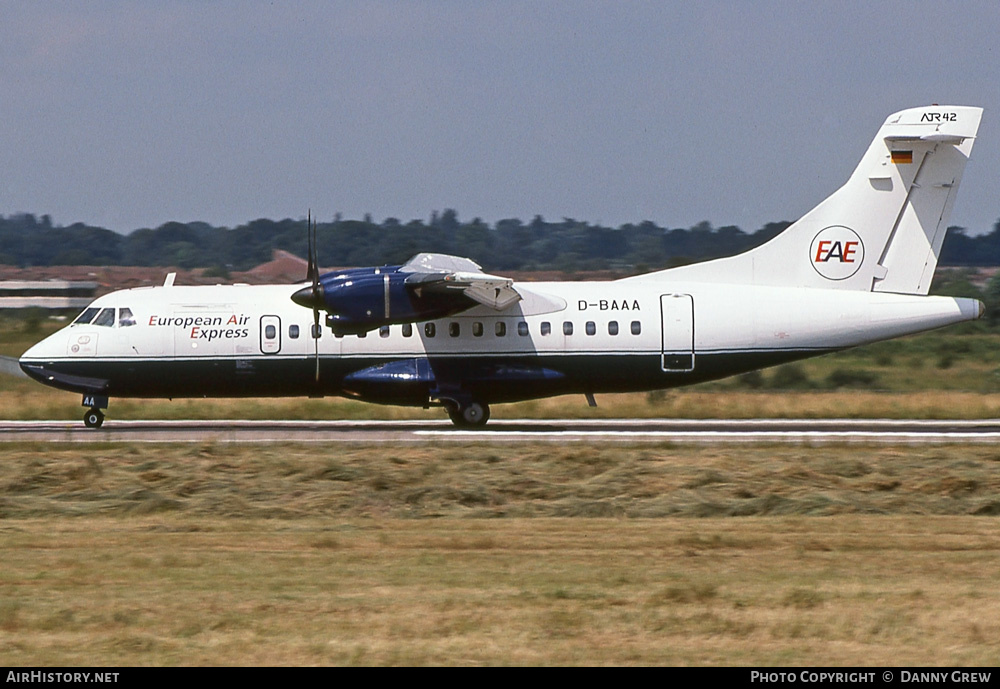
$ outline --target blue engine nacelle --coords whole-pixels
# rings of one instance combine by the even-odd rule
[[[321,276],[315,289],[310,285],[296,292],[291,298],[298,304],[327,312],[326,323],[338,335],[366,332],[385,325],[416,322],[444,317],[467,309],[476,304],[459,290],[445,292],[422,289],[420,285],[407,284],[406,279],[411,273],[398,272],[399,265],[377,268],[360,268],[325,274]]]

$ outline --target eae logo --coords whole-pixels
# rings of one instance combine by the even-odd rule
[[[857,273],[864,259],[864,246],[858,234],[849,228],[842,226],[830,226],[817,233],[810,246],[810,261],[814,269],[823,277],[832,280],[844,280]]]

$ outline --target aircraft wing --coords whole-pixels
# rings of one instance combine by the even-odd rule
[[[422,253],[415,256],[397,270],[402,273],[407,273],[405,280],[406,286],[418,292],[441,293],[460,291],[468,298],[499,311],[505,309],[521,300],[521,296],[513,286],[513,279],[483,273],[480,266],[469,259],[441,254]]]

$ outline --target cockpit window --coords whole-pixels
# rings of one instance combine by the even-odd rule
[[[94,320],[92,324],[96,326],[113,327],[115,322],[115,308],[106,308],[101,310],[97,317]]]
[[[95,307],[88,307],[74,320],[73,324],[89,324],[93,320],[99,309]]]
[[[129,308],[120,308],[119,311],[118,323],[119,327],[125,327],[134,326],[136,323],[134,316]]]

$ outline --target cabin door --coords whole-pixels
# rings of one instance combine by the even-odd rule
[[[662,349],[661,366],[664,372],[686,372],[693,371],[695,366],[694,337],[694,314],[693,297],[688,294],[669,294],[661,296]]]

